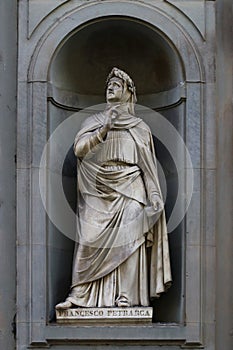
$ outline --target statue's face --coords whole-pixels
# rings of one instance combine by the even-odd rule
[[[107,102],[119,102],[122,100],[124,87],[123,82],[120,78],[114,77],[109,80],[106,91],[106,96]]]

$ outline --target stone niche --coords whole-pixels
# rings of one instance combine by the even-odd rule
[[[66,37],[57,49],[50,66],[49,75],[48,103],[49,119],[49,134],[71,114],[91,106],[105,102],[104,90],[106,78],[112,67],[116,66],[128,72],[136,84],[138,101],[140,107],[139,116],[143,116],[143,105],[160,113],[171,122],[184,139],[184,118],[185,96],[182,88],[185,79],[180,58],[173,46],[153,27],[141,21],[121,16],[114,16],[99,20],[91,21],[75,30]],[[154,315],[153,322],[184,323],[184,256],[185,252],[184,231],[184,220],[174,231],[169,233],[172,271],[174,283],[171,289],[159,299],[153,301]],[[54,308],[55,304],[64,299],[69,290],[72,266],[73,242],[58,231],[50,221],[48,227],[48,247],[49,321],[55,322]],[[158,160],[165,174],[167,190],[166,207],[166,214],[168,220],[175,203],[178,189],[177,170],[166,148],[154,137]],[[68,201],[74,211],[76,203],[76,159],[73,153],[71,140],[71,146],[63,165],[63,187]],[[56,206],[56,201],[51,194],[51,205]],[[155,126],[151,126],[153,134]],[[177,145],[173,144],[175,150]]]

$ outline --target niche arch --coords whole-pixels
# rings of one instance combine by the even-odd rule
[[[182,77],[180,88],[171,84],[171,90],[175,89],[171,94],[160,95],[161,91],[148,91],[144,94],[140,93],[145,105],[151,103],[150,94],[157,101],[173,101],[172,105],[182,107],[181,115],[189,118],[185,120],[185,128],[181,126],[196,167],[201,166],[201,158],[202,146],[201,142],[202,114],[202,96],[203,90],[201,85],[204,80],[204,72],[197,48],[189,34],[165,12],[158,9],[138,3],[126,2],[119,4],[115,1],[105,2],[105,10],[103,15],[101,4],[97,4],[75,8],[71,8],[55,22],[52,21],[48,31],[44,32],[36,41],[32,57],[28,66],[28,76],[30,103],[33,111],[32,115],[33,121],[32,130],[34,130],[32,142],[32,163],[37,166],[45,143],[50,132],[56,125],[51,125],[50,104],[64,111],[64,106],[68,106],[68,112],[59,115],[58,122],[83,106],[72,105],[75,98],[69,101],[59,91],[60,86],[53,86],[53,77],[51,73],[51,65],[60,49],[67,43],[67,39],[75,35],[77,28],[86,27],[93,21],[100,21],[115,17],[122,20],[126,13],[129,20],[135,23],[144,23],[147,28],[152,28],[158,37],[172,49],[177,56],[176,61],[181,65],[177,77]],[[192,256],[191,261],[185,261],[187,275],[195,268],[195,273],[192,278],[192,282],[187,278],[184,282],[186,287],[182,292],[187,296],[183,300],[184,306],[180,309],[181,314],[174,320],[176,327],[170,324],[173,320],[165,319],[166,324],[164,328],[157,329],[155,324],[152,330],[143,331],[138,329],[141,338],[153,341],[157,339],[164,341],[171,341],[175,344],[180,342],[201,343],[201,307],[195,310],[191,309],[187,303],[200,304],[201,264],[200,249],[196,255],[186,242],[186,251]],[[30,315],[31,325],[31,343],[40,344],[52,341],[60,342],[62,335],[51,327],[49,321],[53,319],[52,315],[48,316],[48,310],[55,300],[59,296],[47,295],[48,284],[42,286],[43,300],[47,300],[48,308],[43,304],[43,308],[35,307]],[[34,238],[33,243],[39,241],[43,248],[40,256],[33,256],[33,267],[42,263],[42,268],[36,275],[30,273],[30,283],[32,287],[29,292],[32,305],[38,305],[38,295],[37,291],[38,280],[47,280],[47,265],[49,258],[46,247],[51,246],[46,234],[46,215],[40,211],[41,219],[39,227],[33,226],[30,233]],[[40,201],[38,191],[34,187],[30,195],[33,200],[33,209]],[[69,339],[74,341],[83,337],[74,329],[69,329]],[[197,130],[195,138],[186,139],[190,133],[195,119]],[[92,336],[98,338],[98,332],[102,333],[102,340],[106,339],[104,333],[97,327]],[[190,290],[193,283],[198,286],[197,292],[191,295]],[[122,329],[121,336],[131,339],[127,330]],[[153,108],[162,110],[165,105],[157,105]],[[68,242],[65,248],[71,253],[71,247]],[[58,239],[54,250],[60,250]],[[62,258],[58,256],[55,262],[62,263]],[[37,144],[41,145],[41,148],[34,151]],[[201,198],[197,197],[196,201],[201,205]],[[114,336],[117,331],[113,329],[110,333]],[[51,101],[52,97],[57,102],[57,106]],[[62,86],[60,90],[66,90],[67,86]],[[83,95],[77,90],[73,94]],[[42,117],[45,122],[41,128]],[[162,112],[166,115],[166,107]],[[191,109],[195,103],[195,110]],[[191,213],[191,220],[195,220]],[[182,318],[186,311],[186,318]],[[32,320],[37,320],[38,325]],[[86,102],[84,97],[82,103]],[[46,328],[45,332],[40,330]],[[50,102],[46,103],[49,97]],[[62,273],[60,277],[62,282]],[[130,73],[130,69],[126,69]]]
[[[47,81],[49,66],[55,52],[72,31],[76,30],[79,26],[86,25],[89,21],[101,19],[111,16],[126,16],[133,19],[144,22],[155,27],[174,47],[180,55],[184,68],[187,81],[204,81],[204,70],[201,58],[197,47],[189,34],[176,22],[165,12],[156,7],[135,2],[135,4],[126,1],[120,5],[116,2],[105,2],[104,13],[100,4],[95,4],[88,6],[84,6],[80,8],[71,8],[54,23],[50,27],[43,35],[39,37],[33,53],[30,60],[28,72],[28,81],[34,81],[38,80],[43,81]],[[195,34],[199,39],[199,34],[196,30]]]

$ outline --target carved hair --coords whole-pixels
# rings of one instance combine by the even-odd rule
[[[108,84],[110,80],[114,77],[116,77],[122,79],[124,83],[125,83],[128,90],[131,94],[130,101],[129,100],[130,107],[130,111],[134,116],[134,105],[137,101],[136,93],[136,89],[133,81],[127,73],[115,67],[114,67],[110,73],[107,78],[106,84]]]

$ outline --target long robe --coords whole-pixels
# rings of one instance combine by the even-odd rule
[[[76,137],[74,144],[74,150],[78,158],[77,244],[74,255],[72,284],[70,294],[67,299],[76,305],[85,307],[104,306],[128,306],[139,305],[148,306],[150,297],[157,297],[169,287],[171,283],[170,261],[166,225],[164,210],[155,211],[151,203],[151,199],[153,195],[161,196],[157,173],[155,153],[150,129],[141,119],[131,115],[122,116],[116,121],[112,130],[108,132],[106,140],[102,140],[99,135],[99,128],[103,126],[104,120],[104,115],[100,113],[87,119]]]

